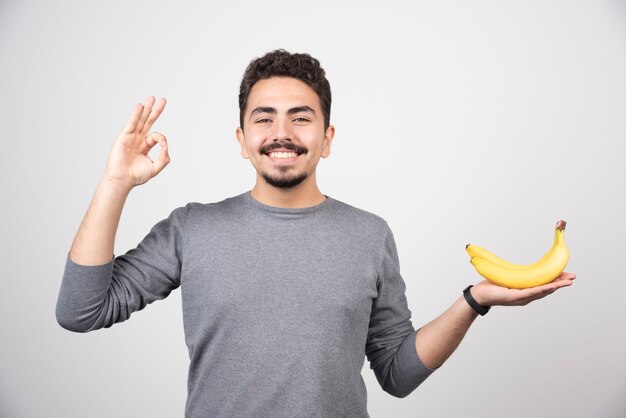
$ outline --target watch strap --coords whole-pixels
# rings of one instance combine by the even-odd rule
[[[464,289],[463,292],[464,297],[467,302],[479,315],[483,316],[490,311],[490,306],[484,306],[478,303],[473,297],[470,290],[474,285],[470,285]]]

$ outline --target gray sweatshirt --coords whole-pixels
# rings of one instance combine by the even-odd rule
[[[101,266],[85,266],[74,263],[68,255],[56,310],[57,320],[65,329],[81,332],[110,327],[156,300],[165,298],[174,289],[181,287],[185,339],[190,359],[185,417],[367,417],[366,388],[360,374],[366,356],[382,389],[397,397],[407,396],[433,371],[422,364],[415,350],[415,330],[411,322],[393,236],[386,222],[377,216],[330,198],[313,207],[293,209],[271,207],[257,202],[248,192],[213,204],[189,203],[172,211],[167,218],[157,223],[137,247]]]

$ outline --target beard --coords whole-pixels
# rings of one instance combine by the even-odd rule
[[[306,172],[293,174],[291,175],[287,173],[280,169],[281,173],[279,174],[271,174],[264,172],[260,172],[265,181],[272,186],[278,188],[286,189],[295,187],[302,183],[308,176]]]
[[[272,174],[265,172],[260,173],[267,183],[274,187],[285,189],[292,188],[302,183],[308,176],[306,172],[291,174],[287,171],[291,169],[287,167],[277,167],[279,173],[275,174]],[[309,150],[305,147],[296,145],[288,141],[279,141],[267,145],[263,147],[258,151],[262,154],[267,154],[275,149],[287,149],[298,153],[298,155],[306,155]]]

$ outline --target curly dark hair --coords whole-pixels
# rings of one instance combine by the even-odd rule
[[[311,87],[318,95],[324,119],[324,129],[327,129],[330,123],[331,95],[330,84],[326,78],[324,69],[320,65],[320,61],[306,53],[291,53],[283,49],[277,49],[251,61],[246,69],[241,82],[239,95],[240,125],[243,129],[244,113],[250,91],[256,82],[276,76],[282,76],[291,77],[302,81]]]

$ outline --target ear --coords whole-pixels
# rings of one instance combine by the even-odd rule
[[[247,150],[244,132],[243,132],[242,128],[238,127],[236,130],[236,137],[238,142],[239,142],[241,149],[241,156],[245,159],[249,159],[249,155]]]
[[[331,144],[333,140],[335,133],[335,128],[333,125],[329,125],[327,129],[325,134],[323,147],[321,155],[322,158],[327,158],[330,154],[331,148]]]

